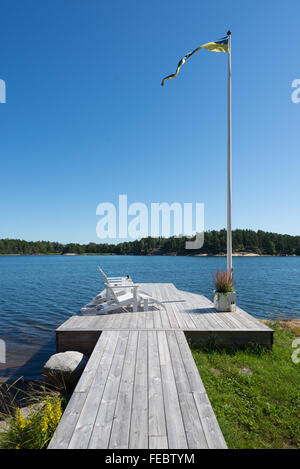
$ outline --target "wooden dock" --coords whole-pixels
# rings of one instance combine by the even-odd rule
[[[57,351],[77,350],[91,355],[48,448],[100,448],[125,449],[226,448],[225,442],[191,353],[187,340],[203,343],[212,342],[227,345],[241,345],[252,342],[272,346],[273,331],[239,308],[235,313],[216,313],[211,302],[203,296],[177,290],[173,284],[143,284],[142,288],[164,303],[167,310],[155,309],[145,312],[132,312],[93,316],[73,316],[57,329]]]

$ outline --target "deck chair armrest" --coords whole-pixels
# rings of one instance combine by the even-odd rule
[[[116,285],[112,285],[108,283],[105,283],[105,286],[108,288],[116,289],[131,288],[135,288],[139,287],[139,284],[132,284]]]
[[[125,277],[107,277],[107,278],[115,280],[122,280],[123,278],[127,278]]]
[[[121,280],[109,279],[108,278],[108,282],[104,282],[109,284],[109,285],[113,284],[111,285],[121,285],[119,286],[126,285],[132,285],[132,282],[126,282]]]

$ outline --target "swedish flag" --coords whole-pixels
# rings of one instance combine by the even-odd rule
[[[186,61],[188,59],[195,53],[201,49],[205,48],[205,49],[216,52],[229,52],[229,40],[228,36],[225,37],[220,39],[214,42],[210,42],[200,46],[193,51],[185,55],[179,62],[175,74],[172,74],[166,77],[162,80],[161,85],[164,86],[164,81],[166,80],[175,78],[178,74],[179,71],[181,67]]]

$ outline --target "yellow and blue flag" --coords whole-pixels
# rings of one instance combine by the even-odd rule
[[[195,53],[201,49],[205,48],[205,49],[216,52],[228,52],[229,50],[229,37],[227,36],[225,37],[220,39],[214,42],[210,42],[200,46],[193,51],[187,54],[179,61],[176,72],[166,77],[162,80],[161,85],[164,86],[164,81],[166,80],[175,78],[178,74],[179,71],[181,67],[186,61],[188,59]]]

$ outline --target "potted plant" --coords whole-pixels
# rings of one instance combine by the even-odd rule
[[[221,271],[217,270],[214,279],[215,288],[214,293],[214,303],[216,311],[223,312],[234,312],[236,309],[236,293],[233,286],[233,274],[225,271]]]

